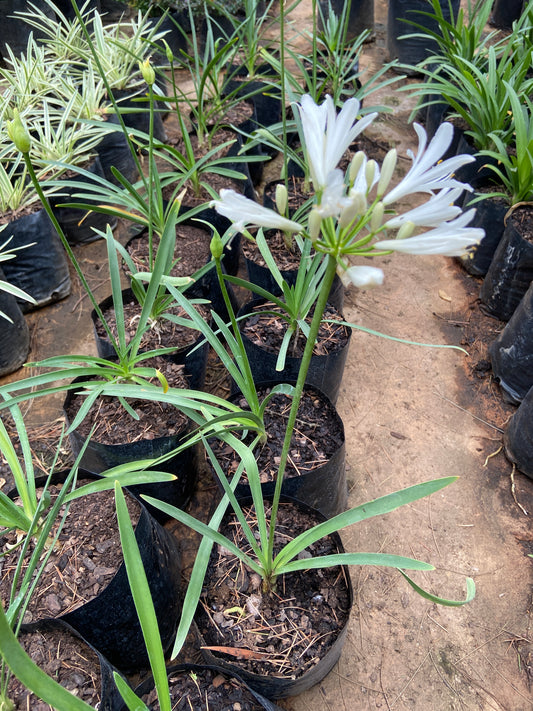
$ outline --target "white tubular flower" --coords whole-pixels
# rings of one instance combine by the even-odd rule
[[[316,190],[325,188],[328,174],[336,168],[342,157],[350,145],[355,139],[376,117],[377,113],[370,114],[357,121],[360,105],[359,100],[352,98],[347,100],[338,114],[332,98],[328,95],[321,105],[316,104],[310,95],[304,95],[297,106],[302,124],[303,135],[302,139],[305,144],[309,164],[311,179]]]
[[[210,205],[220,214],[228,218],[234,225],[237,230],[241,230],[248,225],[253,225],[269,229],[277,229],[287,232],[297,233],[304,229],[301,225],[280,215],[275,211],[265,207],[233,190],[223,189],[220,192],[220,200],[211,201]]]
[[[474,215],[476,209],[471,209],[452,221],[443,223],[439,226],[420,235],[404,239],[378,241],[373,245],[376,250],[389,250],[419,255],[429,255],[462,256],[467,252],[469,247],[479,243],[484,236],[484,230],[479,228],[467,227]]]
[[[336,169],[329,174],[327,178],[327,183],[325,188],[322,193],[320,205],[316,206],[316,210],[323,219],[327,217],[335,217],[339,216],[343,209],[351,204],[352,200],[345,195],[345,186],[343,173],[340,169]]]
[[[409,149],[407,152],[413,163],[409,171],[396,187],[383,197],[383,202],[387,205],[392,203],[409,194],[420,192],[428,193],[445,188],[454,188],[460,186],[464,189],[471,190],[470,186],[453,179],[452,175],[459,167],[474,160],[473,156],[464,154],[439,162],[442,156],[448,148],[453,136],[453,126],[448,123],[442,123],[426,149],[427,137],[425,129],[415,123],[414,127],[419,139],[418,152],[416,156]]]
[[[367,266],[352,266],[347,269],[342,271],[339,275],[344,286],[347,287],[353,285],[361,289],[367,289],[382,285],[384,278],[384,274],[382,270],[378,268]]]
[[[350,194],[355,193],[360,193],[367,195],[380,178],[380,172],[378,164],[374,161],[369,161],[363,153],[363,155],[359,169],[353,180],[353,182]]]
[[[410,222],[417,226],[435,227],[456,217],[462,212],[461,208],[453,204],[463,191],[462,187],[440,190],[436,195],[431,197],[427,202],[404,213],[393,217],[386,222],[386,228],[397,229],[407,222]]]
[[[397,162],[397,153],[396,149],[389,150],[384,159],[382,165],[381,174],[377,189],[377,194],[380,198],[385,192],[393,176]]]

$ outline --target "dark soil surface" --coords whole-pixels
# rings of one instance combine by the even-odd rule
[[[46,628],[42,630],[22,633],[20,637],[21,643],[26,652],[40,668],[79,698],[95,708],[100,701],[101,678],[100,673],[100,663],[97,655],[88,645],[66,630]],[[52,707],[34,696],[15,677],[11,677],[8,687],[8,696],[15,704],[15,711],[53,711]]]
[[[324,399],[317,396],[313,391],[304,391],[291,443],[286,472],[286,476],[291,477],[310,471],[324,464],[343,443],[342,433],[338,427],[338,421],[334,408]],[[278,469],[285,431],[291,403],[291,397],[281,394],[276,394],[269,400],[264,417],[267,439],[266,443],[257,445],[255,451],[261,482],[274,481]],[[231,447],[222,443],[214,449],[223,470],[229,474],[233,473],[237,468],[240,460]],[[259,399],[262,400],[269,390],[259,392]],[[240,405],[243,409],[247,407],[245,400],[241,400]],[[253,436],[249,435],[247,439],[251,442]]]
[[[81,606],[98,595],[108,584],[116,573],[122,561],[122,552],[116,518],[114,495],[113,491],[97,492],[72,502],[57,542],[49,558],[36,590],[32,596],[24,621],[29,622],[48,617],[58,617]],[[10,596],[10,589],[18,560],[18,548],[1,560],[0,596],[5,608]],[[133,497],[127,496],[128,509],[135,525],[141,509]],[[2,551],[16,542],[16,533],[6,535]],[[53,484],[49,489],[53,501],[60,489]],[[52,537],[57,531],[58,521],[52,532]],[[89,482],[80,481],[79,486]]]
[[[285,241],[284,234],[279,231],[271,230],[265,233],[265,237],[273,257],[278,267],[282,271],[297,270],[300,262],[301,254],[295,241],[290,248]],[[243,252],[245,257],[250,260],[261,266],[266,266],[264,259],[255,243],[248,240],[243,240]]]
[[[224,652],[226,658],[255,673],[266,673],[281,677],[299,677],[306,671],[316,665],[335,640],[347,621],[350,607],[350,596],[342,568],[336,567],[315,571],[294,572],[280,577],[273,592],[262,592],[259,576],[219,544],[214,549],[205,584],[205,592],[196,619],[207,648],[218,654],[223,652],[213,647],[232,647],[234,652]],[[291,539],[311,526],[311,519],[291,503],[281,503],[276,529],[274,549],[275,555]],[[220,529],[229,539],[251,555],[251,550],[240,527],[230,518]],[[327,537],[305,549],[305,557],[330,555],[339,551],[335,541]],[[244,509],[247,522],[256,531],[255,513],[253,509]]]
[[[252,342],[270,352],[278,354],[284,336],[287,331],[287,322],[274,315],[281,313],[281,309],[273,304],[266,303],[254,308],[254,313],[242,322],[242,332]],[[340,350],[348,343],[348,329],[344,325],[327,322],[321,324],[313,353],[315,355],[326,355]],[[307,340],[300,331],[297,338],[292,338],[288,353],[292,357],[302,357]],[[341,316],[334,307],[328,306],[324,314],[324,319],[341,320]],[[305,321],[311,323],[312,314]]]
[[[130,413],[114,398],[103,396],[97,399],[85,418],[76,429],[82,437],[87,437],[95,426],[92,436],[93,440],[106,444],[118,444],[135,442],[141,439],[153,439],[157,437],[172,436],[181,432],[187,422],[187,417],[172,405],[154,400],[143,400],[129,401],[129,404],[138,415],[138,419],[134,419]],[[141,364],[147,367],[157,368],[171,387],[186,388],[187,382],[184,373],[184,366],[176,364],[164,357],[149,358]],[[66,410],[69,421],[73,421],[86,396],[74,394],[67,405]],[[154,378],[155,384],[159,384],[158,379]]]
[[[184,671],[173,673],[169,676],[169,687],[173,711],[228,711],[259,711],[264,707],[258,703],[252,693],[239,681],[220,672],[209,669],[197,670],[192,671]],[[156,711],[160,709],[155,690],[141,697],[152,711]]]

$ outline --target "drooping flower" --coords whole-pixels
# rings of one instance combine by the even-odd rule
[[[355,97],[347,100],[338,114],[332,98],[328,95],[322,104],[317,105],[310,95],[304,95],[297,106],[301,120],[303,135],[301,139],[305,146],[307,158],[309,162],[310,176],[316,191],[326,188],[328,175],[337,167],[342,157],[350,145],[355,139],[376,117],[377,113],[369,114],[358,121],[357,117],[360,109],[360,103]]]
[[[408,172],[396,187],[383,197],[383,202],[388,205],[410,194],[421,192],[428,193],[445,188],[459,188],[471,190],[470,186],[453,178],[454,172],[461,166],[474,160],[474,156],[463,154],[439,162],[450,144],[453,136],[453,126],[446,122],[441,124],[427,147],[427,136],[424,128],[415,123],[414,127],[419,139],[418,151],[416,155],[408,149],[408,154],[414,162]]]
[[[467,226],[474,216],[475,209],[470,209],[455,219],[441,224],[437,227],[422,234],[404,239],[395,239],[379,241],[373,245],[376,250],[394,251],[418,255],[429,255],[460,256],[466,254],[469,247],[479,243],[485,234],[483,229]]]
[[[278,229],[286,232],[297,233],[303,229],[301,225],[280,215],[276,212],[232,190],[222,189],[220,193],[220,200],[214,200],[210,204],[218,213],[228,218],[234,225],[237,230],[242,230],[245,226],[252,225],[269,229]]]
[[[387,221],[385,227],[393,229],[397,229],[407,222],[410,222],[417,226],[435,227],[456,217],[461,214],[461,208],[453,203],[460,196],[463,191],[463,187],[458,187],[451,189],[443,189],[433,196],[426,202],[402,214],[396,215]]]
[[[345,270],[339,265],[337,272],[344,286],[354,285],[359,288],[372,288],[383,284],[384,274],[382,270],[378,268],[369,266],[350,266]]]

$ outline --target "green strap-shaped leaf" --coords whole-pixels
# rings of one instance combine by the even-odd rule
[[[462,606],[472,601],[475,595],[475,584],[473,579],[466,577],[467,591],[466,599],[462,601],[450,600],[438,597],[426,591],[420,587],[408,576],[400,569],[400,572],[412,588],[421,596],[426,599],[437,604],[454,607]]]
[[[389,554],[371,553],[342,553],[325,556],[321,556],[292,561],[276,570],[277,575],[298,570],[317,569],[339,565],[371,565],[389,567],[400,569],[422,570],[427,571],[434,570],[434,566],[425,562],[406,557]]]

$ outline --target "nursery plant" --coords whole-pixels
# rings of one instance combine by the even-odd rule
[[[212,206],[234,224],[225,238],[249,228],[276,229],[302,241],[304,253],[312,248],[320,257],[323,276],[317,287],[317,297],[296,386],[287,389],[292,398],[271,508],[266,509],[252,447],[243,444],[242,430],[254,430],[256,441],[262,437],[259,402],[246,411],[207,394],[173,390],[162,380],[158,386],[144,380],[151,373],[141,367],[131,378],[121,371],[99,384],[97,392],[122,398],[153,398],[169,402],[186,412],[199,426],[188,443],[202,439],[226,494],[207,525],[180,510],[149,497],[148,502],[203,535],[184,601],[173,657],[180,651],[195,613],[214,541],[232,553],[260,578],[260,594],[267,597],[274,592],[281,576],[295,571],[347,564],[375,564],[396,567],[415,591],[435,603],[462,606],[474,596],[474,582],[468,579],[465,601],[446,600],[423,590],[403,571],[432,569],[429,564],[401,556],[372,553],[346,553],[316,558],[300,555],[314,542],[347,526],[393,510],[439,490],[453,481],[453,476],[418,484],[356,507],[305,531],[275,553],[274,542],[281,491],[294,425],[313,348],[335,273],[348,283],[365,288],[382,284],[385,275],[380,268],[357,263],[360,259],[385,257],[396,251],[412,254],[442,254],[451,256],[463,253],[482,238],[482,231],[468,227],[474,211],[464,213],[453,203],[468,186],[453,177],[455,170],[474,159],[464,155],[440,161],[452,138],[453,126],[444,122],[429,144],[424,129],[415,124],[419,151],[409,154],[413,164],[395,186],[391,187],[398,157],[394,149],[387,154],[381,166],[358,151],[345,174],[336,166],[355,137],[375,118],[375,113],[360,119],[361,109],[358,99],[348,98],[339,112],[330,95],[320,105],[311,95],[303,95],[293,107],[312,187],[312,198],[307,207],[291,219],[231,190],[222,191]],[[161,707],[168,709],[161,651],[148,609],[140,602],[146,582],[137,564],[120,492],[117,486],[117,502],[127,566],[157,678]],[[15,644],[4,614],[0,609],[1,652],[20,679],[60,710],[88,708],[77,701],[72,702],[30,665]],[[11,408],[24,399],[66,387],[50,385],[71,356],[55,359],[54,371],[0,389]],[[232,348],[235,364],[226,355],[227,370],[240,376],[253,401],[254,384],[246,367],[246,357],[234,318],[229,327],[214,315],[215,323]],[[229,482],[211,453],[210,438],[215,436],[236,450],[242,462]],[[257,540],[233,492],[244,470],[249,479],[259,534]],[[229,505],[244,532],[250,553],[236,546],[217,531]],[[20,120],[15,119],[9,130],[34,181],[35,175],[30,158],[31,140]],[[146,275],[150,298],[164,285],[180,304],[188,301],[160,269]],[[225,297],[225,280],[220,263],[224,239],[216,232],[210,248]],[[402,211],[400,200],[413,194],[427,194],[427,200],[418,207]],[[189,311],[189,318],[213,346],[217,335]],[[165,219],[165,229],[173,234],[178,207],[175,201]],[[108,233],[109,256],[112,272],[117,266],[116,250]],[[136,698],[117,680],[130,708],[138,708]],[[128,186],[129,199],[139,202],[134,186]],[[94,397],[94,385],[87,383],[87,399]],[[19,392],[31,386],[39,388],[35,393]]]

